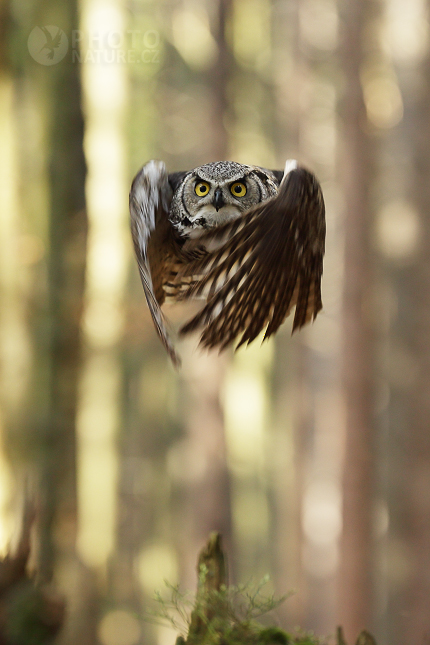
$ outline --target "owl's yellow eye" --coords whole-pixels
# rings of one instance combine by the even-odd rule
[[[200,182],[196,184],[195,188],[195,192],[197,196],[202,197],[208,194],[208,193],[210,189],[210,185],[206,182]]]
[[[246,195],[247,190],[246,185],[242,182],[235,182],[230,186],[230,190],[233,196],[238,197],[242,197]]]

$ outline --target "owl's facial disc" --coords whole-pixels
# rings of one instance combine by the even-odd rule
[[[248,209],[261,200],[261,192],[255,179],[249,176],[248,167],[236,166],[233,162],[226,164],[220,162],[197,168],[187,176],[180,190],[174,195],[171,210],[171,220],[177,231],[182,235],[197,237],[206,229],[216,227],[237,219]],[[220,166],[222,172],[218,172]]]

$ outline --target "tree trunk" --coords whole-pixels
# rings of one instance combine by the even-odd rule
[[[409,155],[411,172],[408,197],[416,209],[419,227],[419,238],[411,256],[392,273],[398,298],[398,311],[392,331],[392,345],[411,361],[408,375],[401,361],[393,364],[396,379],[392,380],[392,394],[390,402],[391,440],[390,454],[393,474],[390,484],[390,529],[393,539],[391,544],[401,548],[392,564],[396,584],[390,589],[388,625],[389,640],[394,643],[423,644],[430,639],[430,399],[430,347],[429,334],[430,312],[430,164],[428,148],[430,113],[430,54],[428,49],[426,57],[413,77],[407,68],[404,75],[405,118],[403,143]],[[418,78],[420,91],[416,92]]]
[[[343,376],[346,411],[346,428],[343,481],[343,533],[341,551],[339,622],[344,625],[347,640],[352,640],[362,628],[370,625],[372,618],[372,521],[374,466],[374,433],[372,391],[373,355],[373,339],[372,322],[369,316],[372,278],[371,258],[369,236],[372,208],[370,188],[373,182],[375,146],[371,135],[366,133],[368,128],[360,78],[367,52],[363,48],[365,30],[370,26],[377,3],[367,0],[352,0],[343,5],[344,30],[342,36],[342,53],[345,83],[342,136],[345,207],[345,257],[343,335]]]
[[[81,356],[80,325],[83,302],[86,250],[87,220],[85,208],[85,178],[86,168],[83,150],[83,119],[81,111],[81,96],[79,66],[68,55],[62,62],[52,68],[49,79],[50,113],[48,124],[50,211],[50,239],[48,273],[48,296],[49,338],[47,348],[49,355],[49,409],[43,436],[45,460],[43,468],[42,485],[41,551],[40,572],[44,578],[51,579],[55,560],[55,549],[53,541],[53,524],[67,522],[71,545],[76,527],[76,436],[75,431],[78,376]],[[62,27],[69,33],[78,27],[77,4],[69,1],[62,9]]]
[[[76,421],[79,371],[81,364],[81,341],[80,330],[83,301],[86,259],[87,219],[85,204],[86,165],[83,149],[84,122],[81,107],[80,69],[69,51],[64,59],[51,67],[37,71],[41,74],[45,97],[49,200],[49,235],[46,316],[38,338],[39,354],[43,362],[37,368],[47,375],[44,383],[45,415],[41,417],[38,440],[40,449],[40,503],[39,534],[40,546],[38,574],[42,581],[51,581],[55,573],[66,592],[69,606],[68,618],[61,642],[91,643],[94,636],[94,612],[91,580],[88,573],[77,560],[75,549],[77,521],[76,470]],[[79,27],[77,2],[73,1],[60,5],[39,4],[40,23],[49,25],[54,9],[57,22],[68,36]],[[35,396],[41,389],[40,374],[35,385]],[[74,585],[83,589],[83,593],[76,594]]]

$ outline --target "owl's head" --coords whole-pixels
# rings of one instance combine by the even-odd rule
[[[221,225],[236,218],[253,206],[269,198],[277,193],[277,180],[271,172],[259,167],[244,165],[235,162],[221,161],[206,164],[190,171],[183,176],[176,187],[172,200],[169,218],[179,233],[188,235],[203,229]]]

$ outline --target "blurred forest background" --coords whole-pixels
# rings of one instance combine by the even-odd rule
[[[196,556],[211,530],[221,530],[228,550],[231,582],[257,581],[268,573],[276,593],[296,592],[277,612],[280,624],[330,634],[342,623],[349,643],[364,626],[375,633],[379,645],[423,645],[430,642],[430,88],[429,2],[420,0],[0,0],[0,546],[3,553],[18,530],[24,496],[33,497],[37,511],[33,557],[40,581],[52,581],[67,598],[67,621],[57,641],[63,645],[168,645],[174,643],[174,631],[142,621],[143,612],[165,580],[194,591]],[[274,341],[219,356],[196,349],[197,339],[179,343],[184,368],[175,373],[153,329],[132,252],[128,223],[128,191],[133,175],[149,158],[162,158],[172,172],[222,158],[282,169],[286,158],[297,158],[319,176],[327,204],[327,243],[323,282],[324,309],[313,326],[291,338],[289,320]],[[51,58],[30,40],[43,44],[43,26],[63,39]],[[172,325],[184,319],[183,308],[165,308]]]

